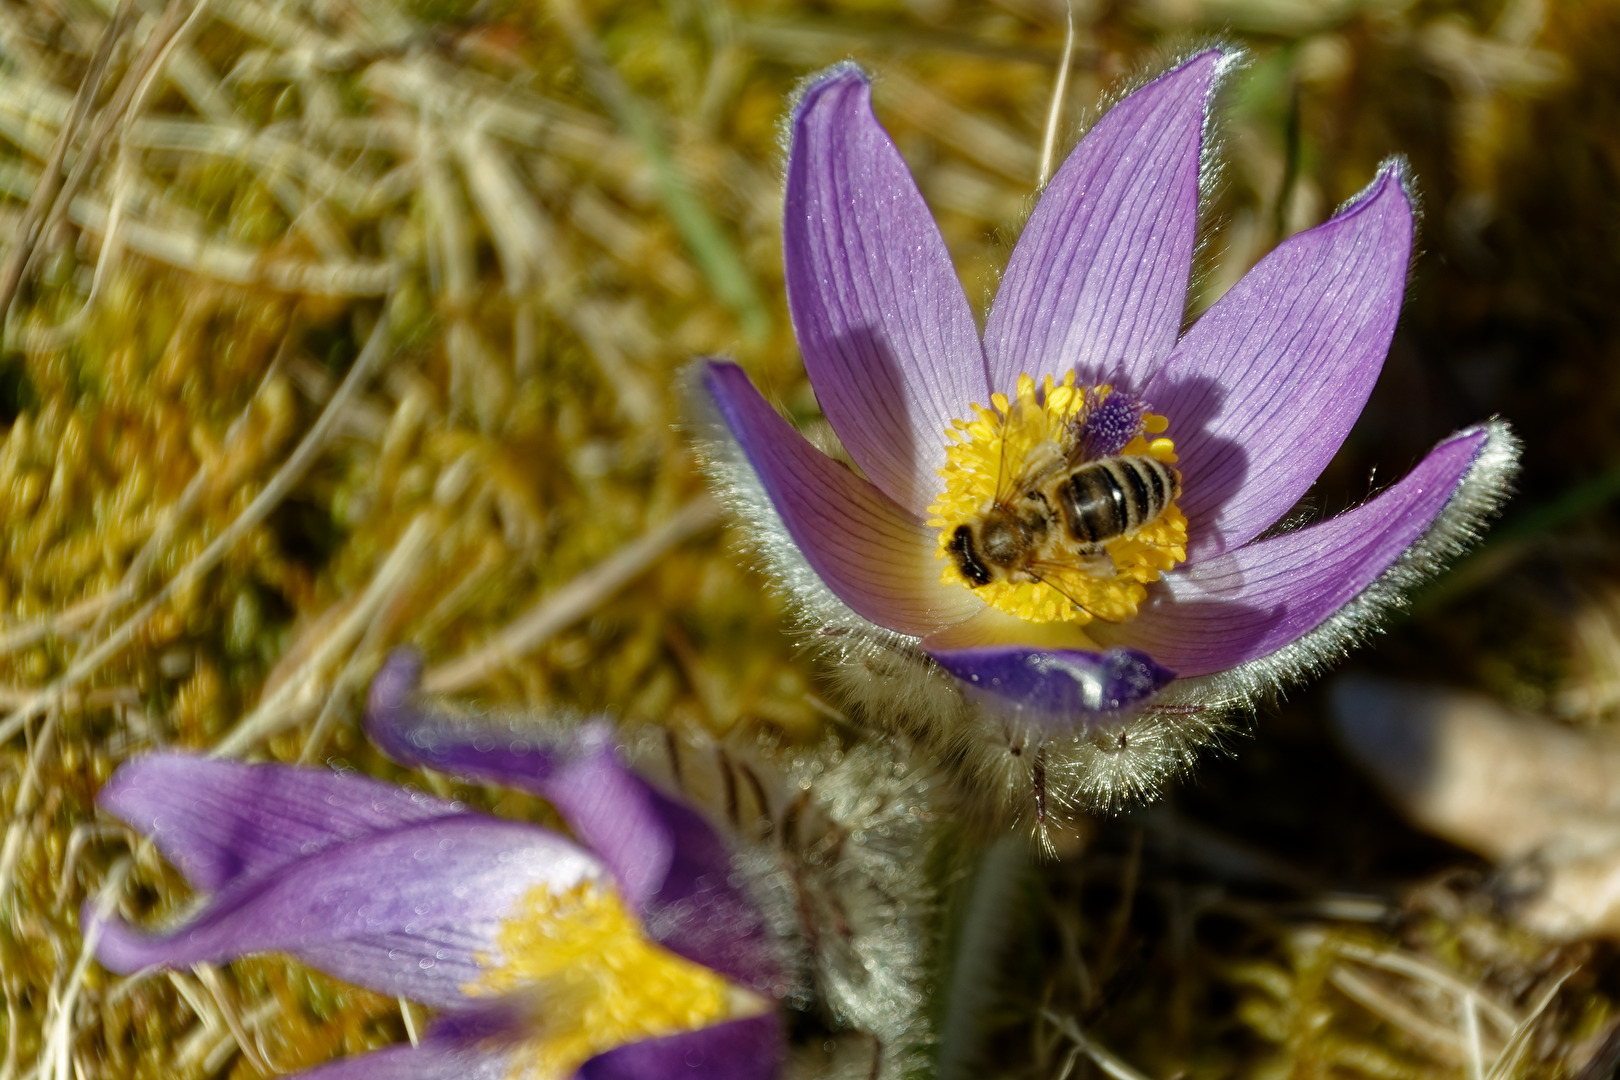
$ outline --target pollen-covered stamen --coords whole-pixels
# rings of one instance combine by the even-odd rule
[[[473,996],[502,996],[533,987],[544,1013],[533,1038],[525,1040],[515,1076],[567,1077],[591,1057],[628,1043],[695,1030],[730,1019],[758,1014],[767,1007],[761,998],[711,970],[667,950],[646,937],[641,926],[611,887],[587,879],[570,888],[536,887],[497,933],[498,956],[482,958],[489,968],[483,978],[462,988]]]
[[[1118,622],[1134,617],[1150,582],[1185,559],[1186,519],[1175,504],[1181,482],[1172,441],[1161,436],[1169,421],[1107,386],[1077,387],[1071,371],[1060,384],[1048,376],[1038,388],[1032,376],[1020,376],[1014,399],[994,394],[989,407],[973,404],[974,419],[957,419],[949,430],[944,491],[930,508],[930,525],[938,529],[942,580],[972,588],[992,606],[1030,622]]]

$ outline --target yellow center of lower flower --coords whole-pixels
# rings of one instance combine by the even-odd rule
[[[472,996],[491,996],[527,992],[535,995],[535,1034],[514,1061],[513,1077],[566,1079],[591,1057],[627,1043],[699,1029],[733,1017],[755,1014],[765,1007],[761,999],[709,969],[677,955],[646,938],[639,923],[610,888],[589,879],[560,892],[541,885],[530,892],[497,934],[499,958],[483,978],[462,988]]]
[[[1172,440],[1157,436],[1168,428],[1168,420],[1117,401],[1105,409],[1111,387],[1076,387],[1072,371],[1058,384],[1048,375],[1039,388],[1030,375],[1020,376],[1014,399],[996,393],[989,407],[973,404],[974,419],[956,419],[948,430],[947,464],[940,471],[946,488],[930,508],[930,525],[938,529],[943,581],[974,589],[989,605],[1029,622],[1085,624],[1095,619],[1116,623],[1134,617],[1147,592],[1145,586],[1186,559],[1186,519],[1174,502],[1181,484]]]

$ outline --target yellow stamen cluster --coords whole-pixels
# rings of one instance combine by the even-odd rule
[[[647,940],[639,923],[610,888],[589,880],[561,892],[542,886],[531,891],[497,936],[499,959],[480,981],[463,987],[470,995],[491,996],[538,988],[536,1036],[526,1042],[512,1076],[566,1079],[591,1057],[627,1043],[699,1029],[748,1011],[750,994],[714,972]]]
[[[979,586],[962,575],[952,550],[952,536],[960,525],[978,523],[998,502],[1005,504],[1022,495],[1033,477],[1049,475],[1072,455],[1075,426],[1110,394],[1110,386],[1078,387],[1071,371],[1060,383],[1047,376],[1040,388],[1029,374],[1019,377],[1015,399],[997,393],[989,406],[973,405],[974,419],[957,419],[948,430],[947,464],[940,472],[946,489],[930,507],[930,525],[939,530],[938,556],[943,562],[942,580],[972,588],[991,606],[1029,622],[1085,624],[1096,618],[1113,623],[1134,617],[1150,583],[1185,559],[1186,518],[1174,504],[1135,532],[1104,544],[1104,553],[1083,552],[1056,528],[1043,547],[1042,581],[998,580]],[[1169,465],[1177,462],[1173,441],[1156,436],[1169,427],[1166,418],[1148,413],[1138,434],[1119,452],[1123,456],[1147,456]]]

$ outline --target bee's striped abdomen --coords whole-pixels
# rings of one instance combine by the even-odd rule
[[[1083,545],[1096,545],[1127,535],[1160,516],[1179,493],[1179,478],[1173,469],[1153,458],[1142,456],[1105,457],[1082,465],[1056,485],[1057,501],[1071,538]]]

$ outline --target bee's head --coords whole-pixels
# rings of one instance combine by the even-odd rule
[[[951,535],[950,550],[958,569],[965,579],[976,587],[990,584],[993,575],[980,553],[980,546],[974,535],[973,529],[966,523],[957,527]]]

